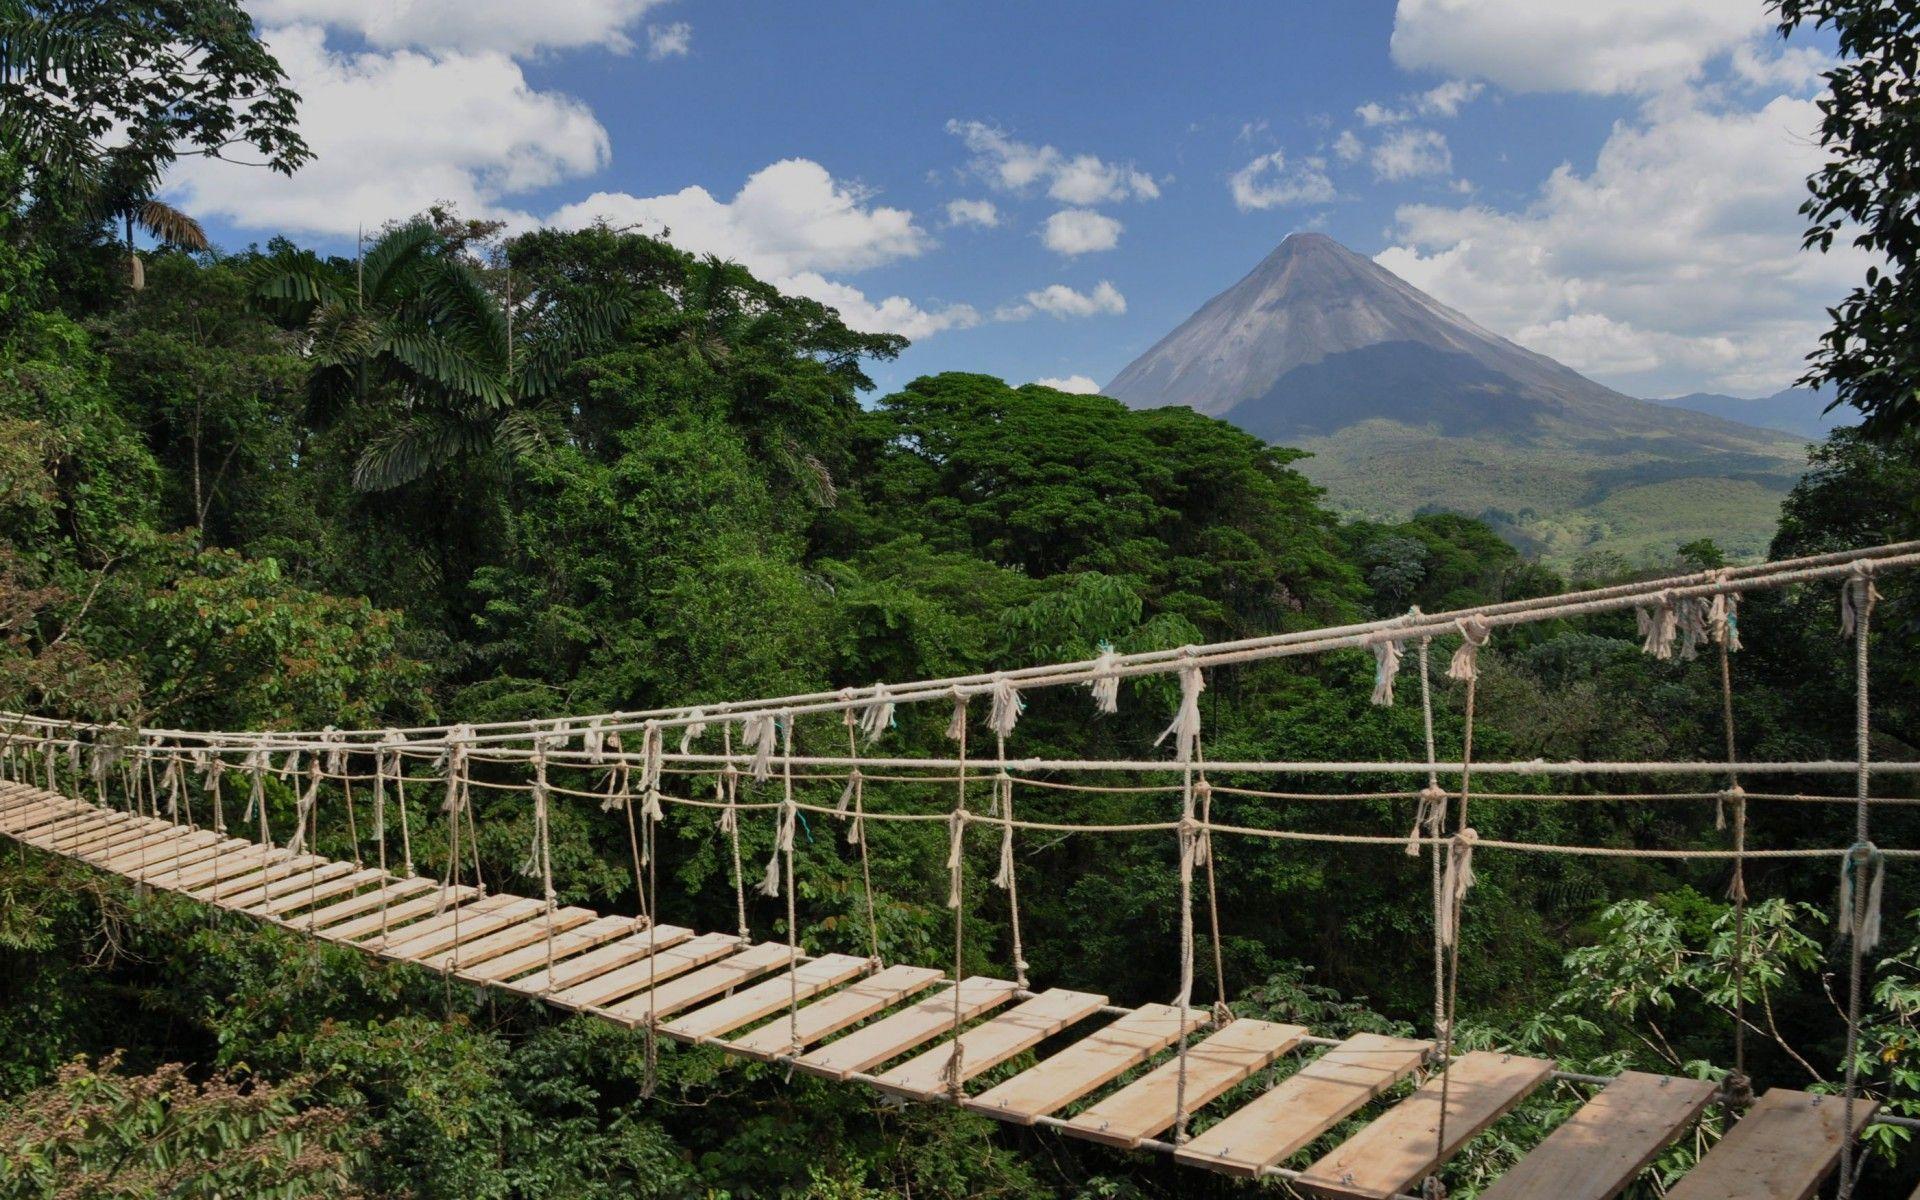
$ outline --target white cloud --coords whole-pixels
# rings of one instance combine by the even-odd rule
[[[1131,199],[1150,200],[1158,198],[1160,189],[1153,177],[1130,164],[1110,163],[1091,154],[1068,155],[1051,145],[1034,145],[1013,139],[1000,129],[980,121],[952,119],[946,125],[948,132],[960,138],[972,156],[971,169],[995,188],[1022,194],[1044,184],[1048,197],[1060,202],[1080,206]]]
[[[1407,113],[1401,110],[1390,108],[1377,102],[1368,102],[1357,107],[1354,114],[1361,119],[1363,124],[1369,127],[1398,123],[1407,119]]]
[[[1255,158],[1229,178],[1229,188],[1237,208],[1244,212],[1262,210],[1289,205],[1327,203],[1337,198],[1336,189],[1317,160],[1309,159],[1290,167],[1283,151],[1277,150]],[[1337,141],[1334,150],[1344,157],[1345,152]]]
[[[603,219],[614,225],[634,225],[651,234],[662,235],[684,250],[734,259],[766,278],[777,278],[812,271],[854,271],[921,254],[931,241],[909,210],[870,204],[871,194],[859,186],[836,180],[819,163],[799,158],[778,161],[752,174],[731,200],[721,201],[702,187],[692,185],[676,193],[647,197],[601,192],[559,209],[548,222],[559,227],[581,227]]]
[[[1648,396],[1712,389],[1747,394],[1777,389],[1792,380],[1825,325],[1824,310],[1860,278],[1869,260],[1848,246],[1824,255],[1800,251],[1804,179],[1823,159],[1813,135],[1821,117],[1813,101],[1780,96],[1758,111],[1726,111],[1685,104],[1660,104],[1639,120],[1617,124],[1588,173],[1558,167],[1523,210],[1415,205],[1398,210],[1396,244],[1377,257],[1382,265],[1494,329],[1630,392]]]
[[[646,30],[648,42],[647,58],[657,61],[672,57],[685,57],[691,52],[692,27],[689,22],[681,21],[663,25],[649,25]]]
[[[1343,130],[1334,141],[1332,149],[1335,156],[1343,162],[1350,163],[1358,160],[1365,152],[1364,142],[1351,130]]]
[[[1450,149],[1445,137],[1435,130],[1403,128],[1391,131],[1373,148],[1371,164],[1376,179],[1393,182],[1419,177],[1449,174],[1452,168]]]
[[[981,228],[996,228],[1000,223],[1000,214],[993,202],[985,199],[954,199],[946,205],[947,222],[949,226],[969,225]]]
[[[312,25],[356,35],[372,47],[383,49],[415,48],[469,52],[492,51],[519,57],[540,51],[599,46],[624,54],[634,46],[626,30],[662,0],[473,0],[252,0],[246,7],[262,26]]]
[[[1090,209],[1070,208],[1053,213],[1043,225],[1041,237],[1044,245],[1055,252],[1070,256],[1110,250],[1116,247],[1123,227],[1120,221]]]
[[[1422,94],[1415,101],[1421,115],[1450,118],[1456,116],[1462,107],[1477,97],[1484,89],[1484,84],[1476,81],[1448,80]]]
[[[814,272],[802,272],[774,281],[782,291],[811,298],[837,309],[847,326],[859,332],[900,334],[916,341],[946,330],[970,328],[980,323],[980,314],[972,306],[963,304],[950,305],[937,310],[924,309],[905,297],[894,295],[876,301],[869,299],[859,288],[825,278]]]
[[[1101,281],[1089,292],[1080,292],[1064,284],[1055,284],[1027,293],[1023,302],[1004,306],[994,312],[995,319],[1009,321],[1025,320],[1039,312],[1060,319],[1125,314],[1127,306],[1123,295],[1109,281]]]
[[[1063,392],[1077,394],[1098,394],[1101,386],[1093,379],[1083,374],[1073,374],[1065,377],[1044,377],[1034,380],[1034,384]]]
[[[1759,46],[1748,44],[1737,48],[1732,55],[1731,64],[1735,74],[1744,82],[1755,87],[1780,88],[1795,94],[1804,94],[1822,86],[1822,74],[1835,65],[1835,60],[1823,50],[1809,46],[1774,47],[1771,53]]]
[[[598,170],[609,158],[608,134],[584,104],[562,94],[534,90],[514,62],[499,53],[330,52],[319,27],[301,26],[269,30],[265,36],[301,97],[300,129],[317,158],[290,178],[253,168],[199,158],[182,159],[168,178],[168,190],[186,210],[245,228],[343,236],[418,212],[436,201],[451,201],[467,216],[501,218],[522,226],[532,219],[512,206],[513,197]]]
[[[1728,53],[1772,27],[1763,0],[1494,0],[1399,0],[1391,42],[1393,61],[1407,70],[1438,70],[1457,77],[1481,78],[1515,91],[1575,91],[1612,94],[1660,91],[1691,81],[1708,61]]]

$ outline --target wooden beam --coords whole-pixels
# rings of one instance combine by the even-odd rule
[[[789,1053],[794,1046],[806,1048],[929,988],[941,978],[942,971],[931,968],[897,964],[800,1009],[790,1018],[784,1015],[726,1043],[730,1049],[750,1057],[766,1059]]]
[[[962,1083],[987,1071],[1099,1011],[1107,1003],[1107,996],[1062,989],[1049,989],[934,1048],[929,1049],[880,1075],[874,1082],[881,1089],[926,1101],[947,1093],[956,1040],[960,1049],[958,1081]]]
[[[1668,1194],[1668,1200],[1809,1200],[1836,1166],[1840,1153],[1845,1107],[1841,1097],[1775,1088],[1766,1092]],[[1854,1104],[1854,1137],[1878,1108],[1877,1102],[1861,1099]]]
[[[1187,1112],[1192,1114],[1293,1047],[1308,1032],[1301,1026],[1244,1018],[1234,1020],[1188,1050],[1184,1093]],[[1064,1131],[1110,1145],[1134,1149],[1143,1140],[1170,1129],[1175,1124],[1181,1072],[1178,1056],[1168,1059],[1151,1072],[1072,1118]]]
[[[1438,1072],[1408,1097],[1307,1169],[1297,1183],[1325,1196],[1384,1200],[1417,1187],[1420,1180],[1548,1079],[1554,1066],[1550,1061],[1476,1050],[1452,1061],[1445,1082]],[[1435,1144],[1443,1087],[1446,1093],[1445,1146]]]
[[[1350,1037],[1178,1148],[1175,1157],[1183,1163],[1251,1178],[1301,1151],[1421,1065],[1430,1043],[1368,1033]]]

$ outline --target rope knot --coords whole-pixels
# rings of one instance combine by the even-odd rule
[[[1728,805],[1732,804],[1737,814],[1742,810],[1747,794],[1738,783],[1734,782],[1720,792],[1716,800],[1716,830],[1724,830],[1726,826],[1726,816]]]
[[[1886,856],[1873,842],[1863,840],[1854,844],[1845,853],[1842,860],[1838,901],[1841,935],[1852,938],[1862,953],[1870,953],[1878,946],[1881,935],[1881,913]]]
[[[1476,881],[1472,865],[1473,851],[1479,840],[1478,832],[1469,827],[1460,829],[1451,839],[1442,887],[1442,902],[1437,917],[1439,939],[1444,946],[1451,947],[1457,943],[1459,913],[1465,894]]]
[[[1865,625],[1864,618],[1870,615],[1873,606],[1881,597],[1873,581],[1874,575],[1872,564],[1864,561],[1856,561],[1852,565],[1849,577],[1842,585],[1840,593],[1840,623],[1839,636],[1844,640],[1853,638]]]
[[[1103,639],[1099,642],[1093,677],[1089,684],[1097,711],[1104,714],[1115,714],[1118,708],[1119,678],[1117,673],[1118,655],[1112,644]]]
[[[1201,717],[1199,707],[1199,696],[1206,689],[1202,669],[1192,662],[1194,647],[1188,646],[1181,650],[1182,665],[1179,670],[1181,698],[1173,720],[1154,742],[1157,747],[1170,736],[1175,737],[1176,761],[1191,762],[1201,733]]]
[[[877,683],[872,686],[871,698],[859,715],[858,724],[869,745],[877,741],[881,735],[893,726],[896,705],[885,683]]]
[[[997,735],[1003,738],[1011,735],[1025,707],[1025,702],[1010,680],[1003,674],[996,673],[992,680],[990,695],[989,726]]]
[[[1382,640],[1374,643],[1372,648],[1376,661],[1375,680],[1370,702],[1378,706],[1392,706],[1395,680],[1399,671],[1404,646],[1400,640]]]
[[[1487,622],[1477,614],[1471,614],[1455,621],[1456,630],[1462,638],[1462,644],[1456,650],[1449,663],[1447,676],[1457,681],[1470,681],[1477,678],[1477,661],[1480,648],[1486,644],[1490,638],[1491,629]]]
[[[705,734],[708,728],[704,709],[696,707],[687,714],[688,723],[684,728],[679,748],[681,755],[689,754],[695,741]]]
[[[1423,827],[1429,837],[1438,837],[1443,827],[1450,793],[1435,783],[1430,783],[1418,793],[1418,805],[1405,850],[1407,857],[1419,857]]]
[[[1679,623],[1671,591],[1662,591],[1656,596],[1653,607],[1636,606],[1636,628],[1642,642],[1642,651],[1660,660],[1670,660],[1673,656],[1675,639],[1678,633]]]
[[[951,690],[953,706],[949,722],[944,735],[950,740],[957,742],[964,742],[966,736],[968,696],[956,685]]]

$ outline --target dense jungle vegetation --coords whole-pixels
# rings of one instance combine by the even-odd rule
[[[1659,564],[1589,557],[1565,579],[1527,561],[1476,520],[1438,513],[1398,525],[1339,522],[1293,466],[1298,455],[1186,410],[1131,411],[1112,401],[956,372],[875,397],[865,370],[903,348],[727,264],[615,229],[503,235],[448,211],[398,215],[354,261],[288,242],[222,251],[153,194],[170,160],[239,142],[284,171],[304,161],[293,98],[239,10],[219,0],[100,4],[55,96],[23,64],[74,52],[49,33],[70,5],[0,5],[0,460],[0,708],[177,727],[286,728],[499,719],[804,691],[1214,640],[1533,595],[1721,561],[1711,542],[1681,546]],[[264,928],[8,844],[0,850],[0,1196],[748,1197],[1225,1195],[1247,1188],[1134,1156],[684,1048],[663,1048],[649,1099],[644,1038]],[[1571,1069],[1718,1073],[1732,1063],[1732,959],[1748,961],[1749,1068],[1759,1085],[1836,1088],[1843,1055],[1844,952],[1833,937],[1830,865],[1752,863],[1750,936],[1735,944],[1724,865],[1488,855],[1467,905],[1461,1003],[1467,1041],[1551,1055]],[[1431,927],[1425,861],[1363,847],[1232,843],[1218,852],[1223,961],[1234,1010],[1336,1030],[1429,1028]],[[1716,664],[1648,659],[1627,616],[1503,631],[1483,655],[1475,753],[1498,758],[1714,759],[1724,754]],[[1172,839],[1064,837],[1023,846],[1020,887],[1033,977],[1143,1003],[1172,995],[1177,950]],[[1420,758],[1418,706],[1371,706],[1372,657],[1355,652],[1217,671],[1204,700],[1207,754],[1220,760]],[[1852,757],[1851,647],[1835,635],[1836,589],[1811,587],[1747,603],[1734,670],[1738,751],[1752,760]],[[1833,434],[1787,505],[1771,552],[1780,557],[1920,536],[1920,463],[1902,399],[1874,406],[1876,429]],[[1899,863],[1888,879],[1888,946],[1874,966],[1862,1078],[1898,1111],[1920,1116],[1920,895]],[[1475,818],[1483,835],[1621,846],[1725,845],[1712,805],[1483,800]],[[889,959],[942,963],[950,945],[942,829],[873,829],[875,931]],[[1141,683],[1104,719],[1079,696],[1035,695],[1016,736],[1031,755],[1140,756],[1169,716],[1171,689]],[[1920,758],[1920,662],[1911,582],[1887,577],[1875,625],[1875,756]],[[870,935],[858,861],[834,829],[806,830],[798,922],[808,949],[864,952]],[[676,810],[662,829],[662,919],[730,929],[734,891],[713,821]],[[555,813],[555,871],[563,902],[633,912],[625,826],[585,802]],[[1373,832],[1405,830],[1410,804],[1220,797],[1215,811],[1234,823]],[[1563,1084],[1544,1091],[1448,1170],[1455,1194],[1470,1194],[1579,1101]],[[1754,802],[1755,844],[1833,846],[1850,837],[1848,808]],[[1167,820],[1174,796],[1031,792],[1022,814],[1089,821]],[[969,881],[971,969],[1006,970],[1006,911],[983,839]],[[523,797],[478,798],[488,875],[513,878],[531,829]],[[1904,1131],[1880,1126],[1862,1195],[1906,1195],[1920,1172]],[[1277,791],[1365,791],[1373,779],[1265,776],[1240,782]],[[945,714],[903,713],[899,745],[938,748]],[[204,48],[201,70],[154,71],[152,48],[185,40]],[[1463,729],[1458,690],[1441,687],[1440,754],[1458,754]],[[1875,811],[1881,845],[1919,845],[1910,809]],[[755,931],[785,938],[785,903],[749,896]],[[767,856],[772,829],[745,828],[749,861]],[[420,815],[421,869],[445,853]],[[1675,1172],[1704,1148],[1689,1138],[1661,1162]],[[877,783],[878,804],[936,803]],[[1748,778],[1748,790],[1848,785]],[[1846,7],[1793,5],[1809,21]]]

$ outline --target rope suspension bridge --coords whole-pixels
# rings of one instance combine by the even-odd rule
[[[1727,1109],[1729,1130],[1666,1194],[1674,1200],[1809,1198],[1832,1175],[1846,1198],[1860,1175],[1856,1136],[1869,1121],[1920,1124],[1878,1112],[1856,1073],[1867,963],[1878,942],[1885,865],[1920,852],[1874,845],[1873,809],[1920,802],[1873,793],[1876,778],[1920,775],[1920,762],[1874,761],[1869,753],[1870,641],[1878,575],[1920,567],[1920,542],[1679,576],[1545,598],[1244,640],[952,678],[639,712],[399,729],[215,732],[82,724],[23,714],[0,716],[0,833],[38,849],[335,944],[645,1031],[650,1075],[659,1040],[688,1043],[1125,1149],[1161,1151],[1187,1167],[1282,1181],[1321,1196],[1436,1200],[1447,1161],[1553,1079],[1592,1089],[1584,1104],[1483,1194],[1493,1200],[1604,1200],[1625,1190],[1713,1104]],[[1456,1046],[1461,936],[1477,862],[1490,854],[1682,859],[1726,864],[1739,940],[1746,932],[1746,863],[1762,859],[1827,860],[1840,874],[1840,925],[1848,947],[1846,1072],[1837,1096],[1774,1087],[1753,1098],[1744,1071],[1744,979],[1735,979],[1734,1064],[1722,1082],[1634,1072],[1608,1078],[1562,1073],[1549,1059]],[[1215,845],[1235,841],[1341,844],[1429,859],[1434,1013],[1430,1039],[1350,1033],[1237,1016],[1228,1004],[1216,898]],[[1503,628],[1631,610],[1650,656],[1717,659],[1727,753],[1723,762],[1475,762],[1478,654]],[[1034,983],[1023,953],[1016,841],[1036,833],[1166,837],[1177,847],[1178,941],[1171,1001],[1127,1008],[1096,993]],[[1393,705],[1405,656],[1413,656],[1426,753],[1415,762],[1238,762],[1205,757],[1200,699],[1211,671],[1243,663],[1357,648],[1375,657],[1374,703]],[[1739,762],[1732,735],[1740,600],[1755,591],[1833,587],[1853,658],[1857,737],[1852,761]],[[1488,777],[1661,777],[1683,781],[1669,793],[1502,794],[1503,800],[1693,800],[1715,803],[1730,828],[1725,846],[1626,847],[1522,842],[1479,836],[1470,820]],[[945,825],[953,955],[949,966],[884,961],[874,917],[868,830],[889,822]],[[1171,676],[1179,701],[1152,757],[1128,760],[1025,759],[1012,754],[1027,693],[1085,687],[1096,712],[1117,712],[1125,682]],[[671,809],[708,810],[727,844],[738,929],[706,932],[658,921],[659,828]],[[806,953],[798,924],[796,828],[814,817],[837,825],[860,862],[869,953]],[[636,915],[607,915],[557,900],[549,812],[563,801],[593,802],[625,826],[636,887]],[[1407,799],[1417,808],[1411,830],[1340,833],[1216,821],[1216,794],[1307,799]],[[1093,775],[1165,780],[1166,819],[1112,825],[1023,819],[1014,809],[1023,788],[1102,792]],[[966,974],[968,837],[975,830],[995,838],[1011,948],[1005,977]],[[524,795],[534,832],[521,873],[540,886],[528,897],[489,887],[481,873],[475,787]],[[1749,802],[1831,803],[1852,817],[1831,848],[1749,846]],[[1414,777],[1418,790],[1293,794],[1229,787],[1215,778],[1259,774]],[[925,705],[946,716],[947,755],[890,754],[897,713]],[[1436,690],[1458,688],[1465,725],[1459,759],[1439,759],[1433,729]],[[867,784],[883,778],[920,783],[952,797],[936,807],[871,805]],[[1740,780],[1762,776],[1851,781],[1852,796],[1746,791]],[[753,939],[746,893],[785,899],[785,941]],[[413,832],[433,820],[444,822],[445,872],[415,873]],[[773,849],[757,882],[742,855],[741,825],[770,820]],[[1195,1003],[1201,923],[1212,947],[1213,1004]],[[271,827],[268,780],[294,788],[292,828]],[[316,854],[323,819],[344,824],[349,859]],[[1280,1083],[1222,1112],[1248,1079],[1292,1066]],[[1440,638],[1457,643],[1438,681],[1431,652]],[[841,787],[837,804],[807,799],[822,780]],[[680,780],[711,786],[711,798],[674,792]]]

